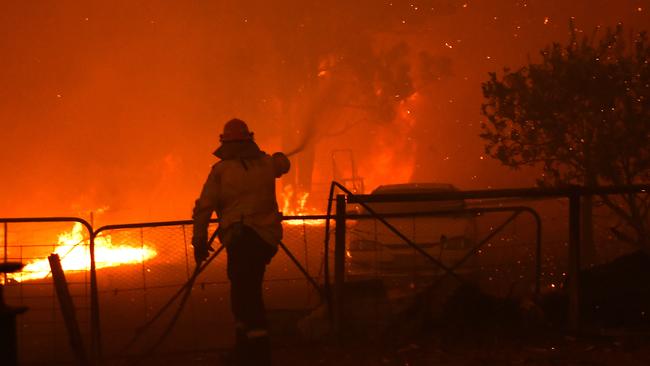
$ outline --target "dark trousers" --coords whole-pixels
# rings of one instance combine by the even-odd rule
[[[278,249],[267,243],[251,228],[243,225],[234,226],[232,239],[227,248],[228,257],[227,272],[231,287],[231,310],[237,324],[237,342],[236,346],[241,354],[248,358],[254,354],[263,358],[270,358],[270,351],[268,343],[267,322],[263,298],[262,285],[266,266]],[[254,364],[265,364],[260,360]],[[243,365],[249,362],[242,362]]]

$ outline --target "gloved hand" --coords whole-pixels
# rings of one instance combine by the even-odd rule
[[[277,152],[272,155],[272,159],[275,177],[278,178],[289,171],[290,167],[290,162],[287,156],[281,152]]]
[[[214,251],[213,247],[208,245],[206,238],[198,238],[192,237],[192,243],[194,250],[194,256],[196,264],[199,265],[209,256],[209,252]]]

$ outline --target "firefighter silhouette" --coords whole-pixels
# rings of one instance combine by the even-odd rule
[[[192,242],[197,265],[208,257],[208,225],[212,213],[216,211],[219,221],[218,236],[228,254],[227,271],[231,286],[231,308],[236,324],[236,340],[233,356],[235,363],[243,365],[270,365],[270,346],[262,290],[262,284],[266,266],[275,254],[282,237],[281,217],[275,195],[275,180],[289,171],[290,164],[286,155],[279,152],[270,155],[260,150],[245,122],[238,119],[232,119],[226,123],[220,138],[221,145],[213,154],[221,160],[213,165],[193,210],[194,225]]]

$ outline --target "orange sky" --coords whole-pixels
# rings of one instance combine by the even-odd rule
[[[450,182],[462,188],[478,188],[532,185],[536,176],[533,171],[514,173],[482,156],[483,144],[479,137],[481,86],[488,72],[520,66],[551,41],[566,41],[569,17],[575,17],[576,26],[590,33],[597,25],[612,26],[619,22],[637,30],[650,23],[650,2],[641,0],[591,0],[375,1],[308,3],[301,1],[255,1],[104,1],[7,1],[0,3],[0,156],[0,216],[87,215],[89,211],[108,206],[103,223],[189,218],[193,201],[214,158],[210,155],[217,143],[222,124],[234,115],[249,121],[259,143],[267,152],[287,148],[286,129],[305,129],[304,124],[317,123],[314,145],[314,183],[323,183],[332,178],[331,150],[352,149],[361,176],[366,178],[369,189],[381,183],[398,183],[404,180]],[[407,119],[397,116],[384,122],[348,106],[307,92],[317,89],[319,64],[330,58],[334,75],[342,51],[368,48],[379,54],[402,42],[408,46],[409,75],[418,96]],[[437,75],[425,74],[417,63],[422,50],[432,57]],[[331,94],[345,95],[357,92],[364,85],[343,84]],[[352,76],[339,72],[339,81]],[[301,118],[308,111],[317,117]]]

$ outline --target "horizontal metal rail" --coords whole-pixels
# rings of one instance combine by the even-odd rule
[[[89,235],[90,271],[90,313],[91,319],[90,323],[91,331],[91,358],[94,363],[98,363],[101,358],[101,337],[99,311],[98,290],[96,274],[95,259],[94,234],[92,226],[89,222],[81,218],[73,217],[14,217],[12,218],[0,218],[0,222],[4,223],[5,239],[4,243],[6,252],[7,241],[6,236],[8,223],[21,223],[25,224],[30,223],[56,223],[69,222],[80,223],[87,231]]]
[[[96,236],[103,232],[111,230],[121,230],[126,229],[162,227],[192,225],[194,220],[177,220],[175,221],[147,222],[143,223],[120,224],[116,225],[109,225],[103,226],[97,229],[93,234]],[[289,250],[284,243],[280,243],[280,247],[303,275],[323,299],[323,292],[316,282],[308,273],[302,265]],[[323,220],[327,217],[323,215],[311,215],[307,216],[283,216],[282,220]],[[219,220],[217,219],[211,219],[210,223],[218,224]]]
[[[541,217],[535,209],[527,206],[504,206],[502,207],[488,207],[482,208],[478,207],[472,208],[445,210],[440,210],[423,212],[401,213],[396,213],[380,214],[385,218],[400,218],[423,217],[434,217],[478,215],[486,213],[511,212],[526,212],[530,214],[535,221],[536,227],[535,279],[535,293],[538,295],[540,291],[541,273],[541,260],[542,244],[541,240],[542,230],[542,222]],[[347,214],[345,218],[356,219],[370,219],[375,218],[373,215],[365,214]],[[452,271],[458,268],[456,265],[451,267]]]
[[[93,232],[92,226],[85,220],[81,218],[73,217],[16,217],[14,218],[0,218],[0,222],[5,223],[46,223],[69,222],[76,222],[80,223],[87,229],[89,233]]]
[[[371,207],[366,202],[358,201],[361,206],[407,244],[431,262],[462,283],[465,281],[447,266],[432,256],[417,245],[403,234],[396,228],[388,222],[386,220],[383,214],[378,213]],[[332,182],[333,187],[335,185],[346,194],[347,203],[350,203],[350,198],[357,196],[339,183],[335,182]],[[339,198],[337,195],[337,221],[339,220],[344,223],[348,216],[346,212],[339,212]],[[341,202],[344,209],[346,203],[345,201]]]
[[[471,199],[533,198],[569,197],[573,195],[604,195],[630,193],[645,193],[650,192],[650,184],[640,184],[638,185],[610,186],[606,186],[590,188],[578,186],[571,186],[564,188],[529,188],[507,189],[476,190],[460,191],[451,191],[428,193],[397,193],[353,195],[348,195],[347,199],[348,203],[369,203],[392,202],[435,201],[441,201]]]
[[[577,331],[580,326],[579,297],[580,247],[581,243],[580,232],[580,202],[582,196],[650,193],[650,184],[632,185],[591,187],[571,186],[556,188],[528,188],[458,191],[453,191],[429,193],[405,193],[401,194],[395,193],[363,195],[354,195],[347,192],[347,203],[358,203],[367,208],[367,203],[394,202],[412,202],[435,201],[496,199],[519,198],[568,198],[570,207],[569,218],[569,247],[568,292],[569,296],[568,313],[568,325],[571,330]],[[338,183],[333,182],[332,186],[336,185],[344,191],[348,191]]]
[[[104,231],[110,230],[131,229],[135,228],[156,227],[174,226],[191,225],[193,224],[193,220],[177,220],[173,221],[146,222],[122,224],[106,225],[99,228],[93,232],[97,235]],[[327,215],[293,215],[289,216],[283,216],[281,220],[323,220],[327,218]],[[220,219],[212,219],[208,222],[212,224],[218,224]]]

